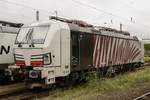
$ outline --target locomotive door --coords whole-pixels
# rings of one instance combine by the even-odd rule
[[[79,44],[79,32],[77,32],[73,31],[72,33],[71,31],[71,55],[72,53],[71,57],[71,61],[73,68],[77,69],[79,66],[79,58],[80,60],[79,51],[80,48],[79,47],[80,42]]]
[[[93,40],[92,36],[93,38],[92,34],[86,33],[81,33],[80,36],[80,52],[79,50],[80,58],[80,69],[89,69],[87,68],[92,67],[93,61]]]

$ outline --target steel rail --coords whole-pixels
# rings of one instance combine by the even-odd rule
[[[150,92],[146,93],[134,99],[135,100],[150,100]]]

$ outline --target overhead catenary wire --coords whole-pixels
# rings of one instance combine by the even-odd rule
[[[92,6],[88,4],[81,2],[77,0],[72,0],[73,2],[79,4],[79,5],[87,7],[93,9],[97,11],[102,12],[108,15],[113,16],[128,22],[133,23],[137,23],[135,24],[141,25],[147,27],[150,31],[150,26],[144,24],[136,21],[133,21],[131,22],[131,19],[127,19],[121,16],[108,12],[104,10],[98,8],[94,6]]]
[[[26,20],[32,19],[32,17],[24,15],[25,14],[21,14],[19,17],[21,18],[18,18],[18,15],[14,14],[15,13],[4,12],[0,11],[3,15],[4,13],[4,19],[2,15],[0,17],[2,17],[3,20],[6,20],[11,19],[16,22],[19,22],[21,21],[22,18],[26,18]],[[13,20],[13,18],[17,18],[17,21]],[[12,15],[10,16],[6,16],[6,15],[10,14]],[[19,21],[19,20],[20,20],[20,21]]]
[[[131,20],[127,19],[126,19],[120,16],[116,15],[112,13],[107,12],[101,9],[95,7],[81,2],[76,0],[71,0],[74,2],[78,3],[78,4],[86,6],[96,10],[104,13],[112,16],[118,17],[124,20],[129,21]],[[45,11],[43,12],[54,14],[54,12],[47,11],[43,9],[39,9],[29,6],[23,4],[10,1],[6,0],[0,0],[4,2],[5,2],[19,6],[27,8],[29,8],[35,11],[39,10],[40,11]],[[69,17],[68,16],[68,18],[69,18]]]
[[[31,7],[32,6],[26,5],[21,3],[13,2],[12,1],[8,1],[8,0],[0,0],[0,2],[4,2],[5,3],[13,5],[18,6],[22,8],[28,9],[27,8],[31,10],[29,12],[32,12],[32,14],[35,14],[36,11],[40,11],[40,14],[42,12],[43,14],[42,15],[43,17],[46,16],[48,20],[48,17],[51,14],[51,15],[54,14],[53,12],[50,11],[47,11],[43,9],[39,9],[39,8],[37,9],[37,8]],[[21,16],[30,17],[24,14],[21,15]],[[43,13],[43,12],[45,12]],[[46,13],[44,14],[44,13]],[[19,16],[18,16],[19,17]],[[31,17],[30,18],[31,18]],[[34,17],[33,18],[34,18]]]
[[[117,15],[106,11],[98,8],[94,6],[92,6],[88,4],[81,2],[77,0],[71,0],[74,2],[78,4],[86,7],[91,8],[100,12],[102,12],[108,15],[117,17],[124,20],[129,21],[130,21],[130,20]]]
[[[0,10],[1,13],[5,14],[9,14],[13,15],[17,17],[16,13],[14,13],[11,11],[7,12],[3,10]],[[20,16],[29,18],[33,18],[30,16],[28,16],[24,14],[20,14]],[[5,5],[3,8],[5,7],[7,10],[7,7]]]
[[[105,14],[111,16],[115,18],[115,17],[123,20],[119,22],[119,24],[122,23],[124,25],[126,25],[126,27],[132,27],[136,30],[139,30],[138,26],[143,28],[140,29],[145,30],[146,33],[144,33],[148,35],[146,36],[150,36],[147,34],[150,30],[150,26],[137,21],[136,19],[136,22],[133,18],[133,17],[132,15],[130,19],[123,18],[122,16],[121,16],[111,13],[96,7],[91,5],[91,4],[84,3],[80,1],[76,0],[72,0],[73,2],[79,5],[93,9],[99,12],[103,12],[103,16]],[[142,38],[143,38],[143,34],[140,32],[139,34],[141,37]],[[137,33],[135,30],[134,34]],[[126,24],[123,23],[126,22]],[[132,3],[134,2],[133,0]],[[125,22],[122,22],[123,21]]]
[[[88,7],[89,8],[95,9],[97,11],[104,13],[104,14],[112,16],[123,20],[126,21],[133,23],[137,23],[137,24],[145,26],[149,28],[150,28],[150,26],[145,25],[134,21],[131,22],[131,19],[127,19],[121,16],[108,12],[104,10],[98,8],[94,6],[92,6],[88,4],[81,2],[77,0],[71,0],[77,4]],[[14,5],[21,6],[22,8],[22,6],[26,8],[29,8],[35,11],[35,10],[38,11],[36,10],[43,11],[46,13],[48,13],[49,16],[49,13],[53,15],[56,13],[42,9],[38,9],[24,4],[10,1],[6,0],[0,0],[6,3],[13,4]],[[63,16],[69,18],[71,17],[65,16],[59,13],[58,16]]]
[[[47,12],[45,13],[49,13],[53,14],[53,12],[47,11],[43,9],[39,9],[38,7],[38,9],[27,5],[21,4],[23,3],[18,3],[6,0],[1,0],[1,2],[6,2],[10,4],[13,4],[14,5],[23,7],[32,9],[34,11],[38,11],[36,10]]]
[[[35,8],[21,3],[9,1],[7,0],[1,0],[1,1],[6,3],[11,4],[22,7],[32,9],[34,11],[38,11],[36,10],[43,12],[45,12],[47,15],[48,18],[50,15],[55,15],[56,13],[55,14],[56,10],[52,11],[48,11],[44,9],[39,8],[41,9],[37,8]],[[72,18],[65,15],[58,13],[58,12],[57,10],[58,15],[57,13],[57,16],[62,16],[67,18],[71,18],[70,19]]]

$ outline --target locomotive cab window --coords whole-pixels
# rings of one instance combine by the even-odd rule
[[[16,39],[16,43],[22,43],[27,44],[28,43],[43,44],[44,42],[49,29],[50,25],[42,25],[40,26],[25,27],[21,28],[18,35]]]

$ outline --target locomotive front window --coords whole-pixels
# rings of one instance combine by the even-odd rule
[[[50,26],[48,25],[43,25],[41,26],[27,27],[25,27],[21,28],[17,37],[16,42],[17,43],[24,43],[24,44],[28,43],[43,44],[45,40],[47,34]]]

